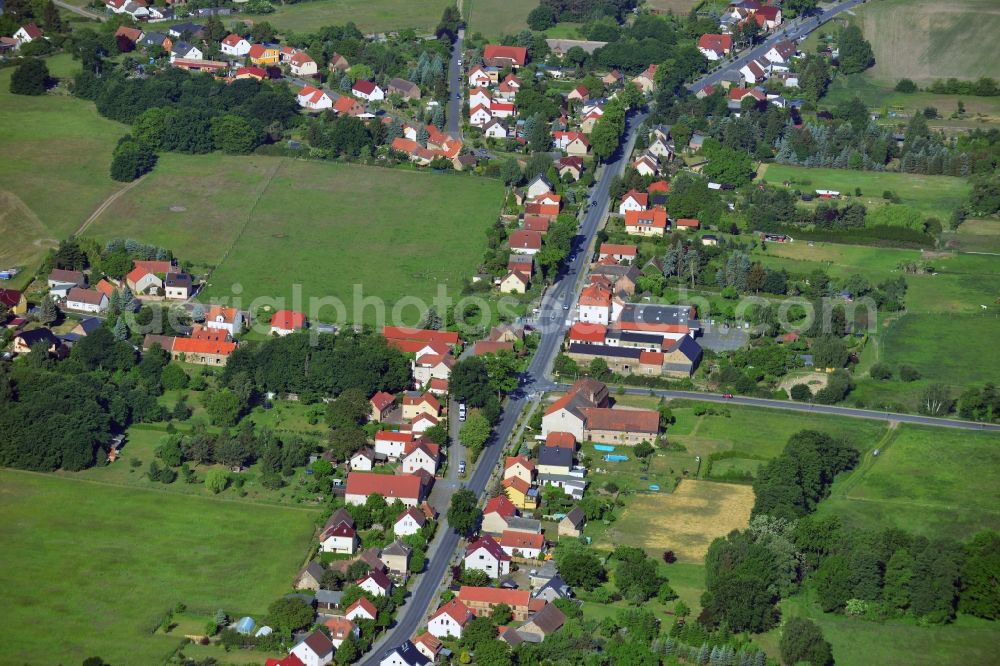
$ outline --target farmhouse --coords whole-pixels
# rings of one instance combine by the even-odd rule
[[[390,504],[398,498],[406,506],[418,506],[426,495],[426,488],[423,480],[420,476],[413,474],[388,475],[369,472],[351,472],[347,478],[345,498],[348,504],[363,505],[369,495],[380,495]]]
[[[550,406],[543,415],[542,426],[543,437],[554,431],[571,433],[576,439],[611,444],[637,444],[643,440],[654,441],[659,429],[659,414],[653,410],[614,409],[607,407],[609,403],[607,388],[603,383],[585,378],[575,383],[565,395]]]
[[[500,545],[505,553],[512,557],[520,557],[532,559],[536,559],[540,557],[545,547],[544,537],[540,534],[536,534],[525,532],[507,530],[501,535]]]
[[[306,317],[304,313],[294,311],[285,309],[275,312],[271,319],[271,326],[270,331],[272,335],[284,336],[305,328],[306,324]]]
[[[385,99],[385,94],[381,87],[370,81],[364,80],[358,80],[353,85],[351,91],[353,96],[370,101],[381,101]]]
[[[696,319],[696,310],[694,306],[683,305],[627,304],[623,309],[619,318],[616,322],[616,327],[623,331],[632,331],[661,334],[664,338],[677,339],[686,335],[692,335],[700,329]]]
[[[175,337],[170,348],[163,348],[171,354],[172,359],[194,364],[219,366],[225,365],[229,357],[237,347],[236,343],[228,340],[226,335],[205,335],[202,329],[196,329],[192,334],[191,338]]]
[[[632,262],[637,258],[638,252],[636,245],[604,243],[599,247],[599,262],[610,258],[617,262],[625,261]]]
[[[69,290],[66,297],[66,308],[72,310],[84,312],[99,313],[104,312],[108,306],[108,297],[101,292],[90,289],[85,289],[78,287],[74,287]]]
[[[665,211],[659,208],[655,208],[651,210],[635,211],[626,211],[624,224],[626,233],[633,235],[644,236],[660,236],[664,235],[668,226],[668,218]]]
[[[473,614],[479,617],[489,617],[496,605],[505,604],[510,607],[515,621],[523,621],[527,619],[529,613],[530,593],[526,590],[512,590],[483,587],[462,586],[457,597]]]
[[[213,306],[206,315],[205,324],[207,328],[222,330],[228,333],[230,337],[234,337],[242,331],[244,321],[243,316],[241,311],[235,308],[217,306]]]
[[[440,639],[450,637],[461,638],[463,628],[475,617],[471,610],[459,599],[454,598],[438,608],[428,621],[427,628],[432,635]]]
[[[417,100],[421,99],[421,92],[419,86],[414,83],[401,78],[392,78],[388,84],[388,90],[389,94],[398,94],[404,101]]]
[[[483,59],[484,63],[490,66],[501,68],[509,67],[515,70],[525,65],[527,60],[527,48],[523,47],[508,46],[504,46],[492,44],[488,44],[484,47],[483,54]]]

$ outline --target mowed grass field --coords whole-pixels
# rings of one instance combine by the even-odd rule
[[[885,330],[881,360],[896,368],[903,364],[911,365],[919,370],[923,378],[960,388],[972,384],[995,382],[1000,378],[1000,357],[996,354],[983,352],[994,346],[1000,337],[1000,313],[996,307],[992,313],[979,315],[949,315],[909,314],[891,323]],[[942,348],[941,337],[933,332],[950,329],[961,331],[962,343]]]
[[[401,31],[410,27],[419,33],[432,32],[440,19],[444,9],[449,4],[448,0],[409,0],[403,3],[396,0],[314,0],[286,5],[275,3],[275,11],[264,18],[280,31],[313,32],[324,26],[341,25],[352,21],[363,32]]]
[[[0,238],[0,269],[16,264],[34,270],[34,264],[48,248],[76,230],[103,200],[123,186],[109,178],[111,155],[118,138],[127,132],[127,127],[99,116],[92,103],[71,97],[63,90],[36,97],[10,94],[9,84],[14,68],[0,68],[0,152],[4,157],[0,162]],[[75,66],[68,55],[60,55],[46,60],[54,76],[67,76]]]
[[[893,526],[930,537],[936,535],[965,539],[981,529],[1000,529],[1000,486],[995,482],[1000,468],[1000,435],[993,433],[926,427],[902,424],[888,438],[877,458],[866,452],[856,470],[837,479],[832,488],[830,498],[821,503],[818,513],[839,515],[845,524],[857,528],[880,528]]]
[[[858,9],[857,14],[866,37],[871,42],[877,64],[867,73],[874,79],[894,83],[900,78],[910,78],[919,83],[928,83],[938,78],[976,79],[983,76],[1000,77],[1000,65],[994,48],[984,47],[994,43],[1000,31],[1000,5],[994,0],[959,0],[943,3],[932,0],[881,0]]]
[[[495,38],[507,34],[514,35],[528,27],[526,20],[531,10],[538,6],[537,0],[508,0],[502,3],[495,0],[464,0],[462,7],[464,16],[467,22],[469,34],[480,32],[487,38]]]
[[[457,301],[462,282],[475,272],[485,248],[485,231],[497,214],[503,193],[502,183],[489,179],[267,157],[233,157],[216,154],[196,157],[166,155],[149,178],[117,200],[87,231],[98,238],[129,237],[170,247],[180,258],[217,266],[201,299],[231,299],[238,293],[245,308],[257,297],[285,300],[273,305],[309,311],[309,298],[335,297],[346,304],[346,315],[354,321],[354,285],[360,285],[363,295],[383,299],[389,317],[392,306],[408,295],[429,301],[442,284]],[[421,308],[414,306],[403,310],[409,324],[418,322]],[[333,322],[340,317],[330,306],[318,313],[318,318]],[[369,306],[363,313],[364,322],[375,323],[375,310]],[[302,303],[293,303],[293,290],[301,288]]]
[[[882,196],[884,191],[891,190],[899,196],[902,204],[920,211],[926,216],[936,216],[943,221],[947,221],[953,211],[965,201],[971,188],[965,180],[957,177],[863,171],[826,168],[812,168],[780,164],[767,164],[760,170],[759,179],[774,185],[790,182],[793,187],[804,192],[812,192],[817,189],[828,189],[840,191],[844,195],[851,195],[850,202],[865,204],[867,208],[879,207],[886,203]],[[863,192],[861,197],[852,196],[859,186]],[[839,202],[844,205],[846,201]]]
[[[183,636],[152,634],[164,612],[181,601],[191,612],[211,615],[220,607],[232,615],[262,615],[269,603],[290,589],[291,580],[302,563],[313,531],[314,511],[178,495],[167,491],[145,491],[22,472],[0,470],[0,552],[4,563],[0,575],[5,600],[0,612],[7,633],[0,651],[0,663],[78,663],[87,656],[98,655],[113,664],[161,664],[179,644]]]
[[[684,479],[672,493],[643,494],[632,499],[628,507],[595,544],[599,548],[612,548],[619,543],[643,548],[657,560],[665,549],[673,549],[680,562],[701,563],[712,540],[725,535],[734,529],[743,529],[748,524],[754,501],[753,491],[749,486]]]

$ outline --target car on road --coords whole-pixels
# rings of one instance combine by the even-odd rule
[[[465,461],[459,461],[458,471],[460,475],[464,475],[466,472],[466,465]]]
[[[462,65],[463,64],[461,59],[457,60],[457,64],[460,68]]]
[[[460,422],[464,422],[466,420],[467,412],[465,403],[459,403],[459,418]]]
[[[731,399],[734,397],[733,394],[729,393],[725,393],[722,397],[725,399]]]
[[[456,94],[455,98],[459,100],[461,99],[461,93],[456,93]]]

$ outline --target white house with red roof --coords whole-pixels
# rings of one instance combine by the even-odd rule
[[[226,331],[230,337],[234,337],[243,330],[244,321],[242,312],[236,308],[217,306],[213,306],[206,315],[205,324],[206,328],[222,330]]]
[[[543,235],[539,232],[520,229],[510,234],[508,239],[511,251],[520,254],[534,255],[541,250]]]
[[[333,99],[323,90],[310,85],[306,85],[297,94],[297,101],[299,106],[311,110],[318,110],[333,108]]]
[[[715,61],[723,58],[732,51],[732,36],[727,34],[704,34],[699,38],[698,45],[699,50],[709,61]]]
[[[422,470],[433,476],[436,475],[439,459],[439,449],[438,445],[427,440],[418,440],[407,447],[402,460],[402,469],[405,474],[416,474],[418,470]]]
[[[353,518],[349,512],[341,508],[334,512],[327,521],[320,535],[320,543],[322,551],[348,554],[354,554],[358,544],[357,535]]]
[[[503,480],[514,477],[520,478],[529,484],[534,483],[535,470],[535,466],[532,460],[527,455],[508,456],[505,460]]]
[[[376,83],[366,80],[360,79],[353,84],[351,91],[353,96],[370,101],[381,101],[385,99],[385,93]]]
[[[617,262],[626,261],[633,262],[636,258],[638,253],[636,245],[604,243],[599,248],[599,260],[610,258]]]
[[[392,585],[391,579],[383,572],[376,570],[372,570],[356,583],[359,587],[374,596],[387,596],[391,593]]]
[[[481,65],[475,65],[470,71],[468,77],[468,84],[470,88],[485,88],[491,86],[491,79],[484,69]]]
[[[422,386],[427,386],[435,379],[449,380],[451,371],[456,359],[449,353],[424,353],[417,356],[411,363],[411,372],[417,385]]]
[[[478,105],[474,107],[470,107],[470,125],[477,127],[483,127],[493,119],[490,109],[481,105]]]
[[[451,637],[456,638],[461,638],[464,627],[475,617],[471,610],[462,602],[455,597],[439,607],[431,617],[427,626],[428,632],[440,639]]]
[[[746,82],[751,85],[755,85],[764,82],[770,73],[772,66],[771,62],[762,58],[757,58],[750,61],[738,70],[743,76]]]
[[[316,61],[304,51],[297,51],[288,59],[289,67],[292,74],[298,76],[311,76],[318,73],[318,67]]]
[[[162,289],[163,285],[163,279],[154,272],[143,265],[137,264],[126,276],[125,280],[127,285],[132,292],[136,294],[143,294],[150,293],[154,290]]]
[[[493,118],[508,118],[516,114],[516,108],[513,102],[502,101],[494,100],[490,106],[490,113]]]
[[[638,211],[645,210],[648,205],[648,194],[639,192],[635,190],[631,190],[624,195],[619,206],[619,214],[624,215],[631,210]]]
[[[375,452],[384,455],[388,458],[395,460],[401,458],[404,454],[407,445],[414,441],[414,436],[412,432],[379,431],[375,436]]]
[[[409,507],[397,518],[393,526],[393,532],[398,537],[409,536],[418,533],[426,523],[427,519],[423,512],[413,507]]]
[[[426,487],[422,478],[414,474],[403,474],[391,475],[368,472],[352,472],[348,475],[345,491],[345,499],[348,504],[364,505],[370,495],[380,495],[390,504],[398,498],[405,506],[418,506],[426,496]]]
[[[467,547],[464,558],[465,569],[471,569],[481,571],[495,579],[510,573],[511,558],[510,554],[505,552],[499,543],[492,536],[484,535]]]
[[[589,95],[588,89],[584,85],[579,85],[566,95],[567,101],[583,101],[587,99]]]
[[[765,53],[763,57],[774,65],[788,65],[797,53],[797,47],[794,41],[788,40],[784,40],[775,44]]]
[[[224,38],[220,44],[220,49],[222,53],[238,57],[242,57],[248,54],[251,48],[252,44],[240,35],[232,33]]]
[[[589,141],[583,132],[571,131],[556,131],[552,133],[554,147],[572,156],[585,156],[589,150]]]
[[[483,56],[483,61],[488,65],[501,68],[510,67],[515,70],[526,64],[528,52],[526,47],[508,46],[490,44],[484,45]]]
[[[579,320],[582,322],[606,325],[610,323],[611,315],[611,305],[612,295],[610,289],[598,284],[590,284],[581,291],[578,303],[579,311]]]
[[[284,336],[305,328],[306,324],[306,317],[304,313],[285,309],[275,312],[271,319],[271,328],[270,330],[272,335]]]
[[[373,603],[365,597],[361,597],[345,610],[345,617],[350,620],[356,622],[359,620],[376,620],[378,612],[377,609]]]
[[[408,391],[404,396],[402,402],[402,417],[408,420],[416,417],[423,413],[428,413],[436,416],[440,414],[440,403],[436,397],[428,392],[416,392]]]
[[[421,434],[439,424],[439,419],[431,414],[423,413],[412,420],[410,425],[413,432]]]
[[[632,82],[644,93],[652,92],[655,87],[655,74],[659,65],[651,64],[644,71],[632,79]]]
[[[645,153],[633,162],[633,166],[639,174],[645,177],[655,176],[659,171],[659,166],[658,161],[655,156]]]
[[[469,103],[470,109],[479,106],[489,109],[493,101],[491,91],[485,88],[475,88],[469,92]]]
[[[303,640],[291,649],[290,654],[296,656],[304,666],[325,666],[332,663],[335,650],[331,640],[326,634],[317,629],[312,632]]]
[[[13,38],[17,41],[19,46],[22,44],[28,43],[44,37],[43,32],[35,23],[30,23],[21,27],[13,34]]]
[[[511,556],[516,556],[534,559],[540,557],[545,547],[545,542],[542,534],[519,531],[507,530],[502,533],[499,543],[504,552]]]
[[[497,86],[497,96],[502,99],[509,101],[514,100],[522,85],[520,79],[511,73]]]

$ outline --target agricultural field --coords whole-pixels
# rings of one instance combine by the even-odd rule
[[[470,35],[478,32],[489,39],[508,34],[514,35],[527,27],[526,19],[531,10],[539,5],[538,0],[509,0],[505,2],[498,2],[494,0],[464,0],[462,5],[463,13],[467,23],[467,30]]]
[[[262,615],[269,603],[289,590],[291,578],[301,565],[314,527],[315,511],[120,487],[38,474],[0,470],[0,551],[5,564],[0,579],[6,600],[2,615],[7,631],[5,655],[44,655],[52,663],[79,663],[84,656],[99,655],[111,663],[163,663],[181,642],[182,635],[153,633],[165,612],[179,602],[186,604],[189,612],[211,616],[220,607],[233,615]],[[53,640],[53,622],[58,622],[59,640]]]
[[[881,359],[895,369],[903,363],[918,368],[923,378],[959,387],[996,380],[1000,377],[1000,359],[997,355],[983,352],[994,344],[1000,335],[1000,319],[995,311],[987,314],[977,315],[949,315],[909,314],[894,321],[888,326],[883,337]],[[939,336],[928,335],[928,331],[942,330],[953,327],[962,331],[963,344],[953,346],[946,353],[942,353]]]
[[[409,2],[399,2],[392,0],[313,0],[291,4],[275,4],[275,13],[266,15],[265,19],[280,31],[302,33],[315,31],[321,27],[354,22],[363,33],[373,32],[400,31],[411,28],[419,34],[433,32],[445,8],[449,3],[445,0],[413,0]]]
[[[684,479],[671,494],[641,494],[633,498],[628,506],[600,539],[594,540],[597,548],[612,548],[617,544],[626,544],[644,548],[653,558],[658,558],[664,549],[673,549],[680,562],[701,563],[712,539],[723,536],[732,530],[747,527],[754,501],[753,492],[750,486]]]
[[[928,536],[948,536],[962,540],[983,529],[1000,529],[1000,491],[990,470],[1000,469],[1000,436],[992,433],[925,427],[901,424],[886,439],[877,458],[867,451],[856,470],[838,478],[833,485],[830,498],[820,504],[818,513],[839,515],[846,525],[858,528],[896,527]]]
[[[966,252],[985,252],[1000,253],[1000,219],[967,219],[955,232],[946,232],[943,237],[947,247]]]
[[[655,12],[663,14],[672,13],[676,16],[685,17],[695,6],[699,4],[699,0],[648,0],[644,5]]]
[[[999,77],[1000,65],[991,49],[969,48],[968,45],[993,43],[1000,32],[1000,7],[992,0],[960,0],[948,3],[940,3],[933,0],[884,0],[858,9],[857,14],[865,36],[872,43],[876,64],[867,74],[873,79],[894,84],[900,78],[909,78],[920,84],[931,83],[934,79],[953,77],[967,80],[986,76]]]
[[[788,182],[791,186],[804,192],[810,192],[816,189],[828,189],[840,191],[844,197],[840,202],[845,203],[846,196],[850,195],[850,202],[863,204],[870,209],[885,205],[886,201],[881,197],[884,191],[894,191],[899,197],[903,205],[917,210],[926,216],[935,216],[946,222],[953,211],[965,201],[971,188],[965,180],[956,177],[882,172],[860,171],[826,168],[812,168],[781,164],[764,164],[759,173],[760,180],[776,185]],[[862,197],[854,197],[855,187],[862,190]]]
[[[6,158],[0,162],[0,234],[5,240],[0,245],[0,268],[16,265],[27,267],[25,279],[47,249],[78,229],[96,208],[123,185],[111,180],[108,173],[112,152],[118,138],[128,132],[125,126],[99,116],[92,103],[69,96],[61,85],[54,93],[39,97],[14,95],[9,92],[9,81],[14,68],[0,69],[0,128],[0,151]],[[46,59],[54,76],[68,76],[76,64],[65,54]],[[24,286],[15,281],[11,286]]]
[[[152,174],[109,207],[86,232],[101,239],[128,237],[169,247],[181,258],[216,267],[201,299],[231,299],[238,294],[245,308],[256,298],[271,298],[270,306],[281,307],[274,299],[283,299],[286,306],[309,311],[309,298],[335,297],[347,306],[346,315],[353,320],[355,287],[385,302],[387,318],[393,305],[406,296],[429,301],[443,285],[456,300],[463,280],[475,272],[485,247],[485,230],[494,218],[502,198],[502,183],[488,179],[266,157],[242,158],[216,154],[204,156],[165,155]],[[410,324],[418,322],[421,308],[413,305],[402,312]],[[311,318],[332,321],[339,318],[334,308],[328,307]],[[376,308],[366,307],[361,318],[367,323],[376,323]],[[301,288],[301,301],[296,308],[294,291]]]

